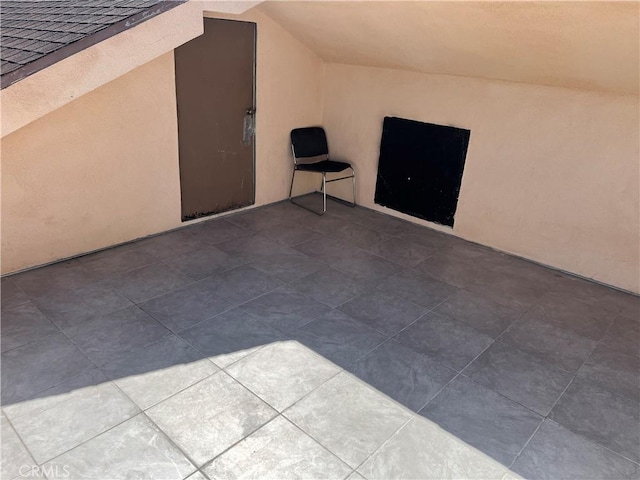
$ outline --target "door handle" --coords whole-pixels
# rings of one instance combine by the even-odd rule
[[[251,107],[246,109],[245,115],[243,121],[243,137],[242,142],[244,146],[249,146],[255,133],[255,108]]]

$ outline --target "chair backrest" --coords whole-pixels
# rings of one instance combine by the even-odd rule
[[[325,132],[322,127],[306,127],[304,128],[298,128],[291,131],[291,141],[294,159],[297,164],[301,159],[303,163],[319,161],[328,159],[329,151]]]

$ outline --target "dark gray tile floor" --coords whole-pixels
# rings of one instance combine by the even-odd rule
[[[488,478],[498,464],[525,478],[640,478],[640,303],[636,297],[359,207],[353,209],[332,201],[323,218],[284,202],[219,218],[176,231],[2,279],[2,478],[17,478],[19,465],[68,466],[88,478],[126,478],[137,470],[136,456],[150,459],[143,474],[156,478],[204,478],[208,475],[257,474],[251,458],[258,449],[263,467],[274,472],[295,460],[301,477],[421,478],[430,475]],[[101,457],[89,467],[83,459],[87,454]],[[308,450],[319,463],[303,465]],[[121,449],[98,455],[115,442]],[[74,429],[73,435],[59,436],[66,427]],[[483,464],[478,454],[498,463]]]

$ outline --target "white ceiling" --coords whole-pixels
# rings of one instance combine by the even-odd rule
[[[276,21],[326,61],[340,63],[404,69],[428,73],[458,75],[579,88],[638,94],[640,62],[639,44],[640,2],[563,2],[417,1],[266,1],[256,7]]]

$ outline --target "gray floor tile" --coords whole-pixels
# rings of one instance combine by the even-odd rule
[[[329,307],[320,303],[288,286],[283,286],[240,306],[244,310],[275,329],[284,333],[289,333],[306,324],[320,315],[329,311]]]
[[[452,235],[443,234],[440,235],[446,235],[446,241],[443,242],[442,249],[443,254],[463,257],[471,261],[475,261],[483,265],[488,265],[487,261],[491,259],[498,262],[501,257],[517,258],[511,256],[505,255],[489,247],[474,243]]]
[[[179,333],[179,335],[204,355],[208,357],[220,367],[225,367],[263,346],[286,339],[284,335],[242,310],[236,308],[200,323],[189,329]]]
[[[144,348],[126,355],[101,367],[103,372],[142,409],[146,409],[216,372],[218,368],[182,340],[172,335]]]
[[[232,223],[224,219],[215,219],[213,220],[205,221],[186,229],[186,233],[190,234],[203,243],[213,245],[253,234],[253,232]]]
[[[619,316],[613,323],[601,341],[608,350],[635,356],[640,358],[640,323],[636,320]]]
[[[363,357],[347,369],[352,373],[368,384],[414,411],[418,411],[440,391],[456,374],[456,372],[434,361],[395,341],[388,341]]]
[[[305,242],[294,247],[295,250],[309,256],[320,260],[330,265],[339,265],[344,261],[355,255],[359,252],[363,252],[363,250],[340,240],[336,239],[328,235]]]
[[[228,216],[224,219],[240,227],[251,229],[255,231],[259,231],[281,222],[286,219],[286,215],[282,212],[268,206],[266,207],[254,208]]]
[[[552,411],[549,417],[566,428],[614,451],[636,462],[640,461],[640,407],[638,402],[609,392],[582,380],[575,380],[566,391]]]
[[[183,274],[164,264],[157,264],[145,267],[123,274],[114,276],[109,279],[109,283],[118,291],[134,302],[139,303],[161,295],[190,283],[193,281]]]
[[[70,339],[97,365],[103,365],[108,362],[112,361],[129,352],[141,348],[169,335],[170,331],[140,309],[134,306],[91,320],[69,329],[66,332]]]
[[[546,416],[571,380],[572,375],[523,352],[496,341],[465,369],[463,373],[474,381],[489,388],[542,415]]]
[[[91,367],[91,363],[88,358],[61,333],[57,333],[5,353],[1,356],[2,405],[8,405],[28,398],[77,375]]]
[[[339,372],[340,368],[295,341],[284,341],[268,345],[235,363],[227,369],[228,373],[275,409],[281,411],[290,406],[308,393]]]
[[[259,235],[242,237],[218,244],[215,246],[227,254],[235,258],[241,263],[248,263],[257,261],[263,258],[277,254],[283,254],[289,252],[288,248],[272,240]]]
[[[50,469],[57,469],[68,472],[68,478],[124,480],[134,478],[181,480],[196,470],[191,463],[143,413],[102,434],[45,464]]]
[[[268,209],[270,213],[279,218],[283,219],[283,221],[294,221],[304,225],[306,218],[315,217],[316,215],[295,205],[288,200],[285,200],[280,202],[274,203],[268,206]]]
[[[348,223],[331,233],[334,237],[361,248],[364,248],[370,245],[379,243],[389,239],[390,235],[380,230],[372,229],[357,223]]]
[[[135,247],[148,254],[160,260],[166,259],[170,259],[183,254],[203,247],[203,244],[196,238],[190,234],[186,228],[177,230],[141,240],[135,243]]]
[[[351,364],[387,339],[386,337],[365,325],[338,311],[333,310],[325,314],[321,315],[311,322],[292,333],[292,337],[326,358],[343,367]]]
[[[415,225],[414,228],[405,233],[398,235],[401,238],[416,244],[430,248],[439,249],[448,246],[451,240],[456,237],[442,233],[430,228]]]
[[[366,461],[358,470],[369,480],[410,479],[432,480],[457,479],[501,479],[508,468],[478,451],[425,418],[415,417]]]
[[[187,286],[140,304],[141,308],[172,331],[179,332],[227,310],[233,307],[230,303],[214,293],[206,281],[202,281]]]
[[[408,268],[414,267],[426,259],[435,254],[437,250],[435,248],[422,246],[401,238],[393,238],[376,243],[371,243],[362,247],[366,250],[374,254]]]
[[[81,257],[78,260],[88,269],[101,277],[106,278],[116,275],[123,274],[130,271],[157,263],[157,258],[138,248],[139,242],[129,244],[108,249]]]
[[[513,276],[517,278],[522,278],[536,284],[543,284],[548,290],[552,290],[554,286],[564,278],[565,274],[558,271],[532,262],[528,260],[497,251],[486,249],[490,253],[487,257],[491,269],[504,274],[508,277]]]
[[[430,312],[399,334],[396,338],[399,342],[404,344],[415,350],[456,370],[460,371],[494,341],[492,338],[478,332],[465,324],[456,321]]]
[[[369,326],[388,336],[393,336],[419,318],[427,309],[395,296],[383,290],[371,290],[340,306],[339,310]]]
[[[538,357],[558,367],[568,371],[576,371],[589,356],[596,346],[596,342],[569,331],[557,327],[541,320],[537,312],[529,312],[517,321],[500,337],[501,341],[522,351]]]
[[[26,294],[30,297],[34,298],[54,293],[61,290],[70,290],[99,282],[100,278],[95,274],[89,270],[77,260],[70,260],[39,268],[15,275],[11,277],[12,281]]]
[[[583,279],[568,275],[564,275],[561,279],[555,282],[553,286],[553,291],[568,298],[572,298],[592,306],[597,309],[606,309],[614,313],[620,313],[627,310],[630,305],[630,295],[626,293]]]
[[[546,420],[514,464],[512,470],[526,478],[555,480],[560,478],[570,480],[599,479],[637,479],[640,474],[640,467],[633,463],[600,446],[590,442],[584,438],[569,431],[552,421]]]
[[[37,462],[41,464],[73,448],[139,413],[139,409],[118,389],[97,370],[91,370],[50,390],[44,392],[36,399],[11,406],[5,410],[14,427]]]
[[[463,441],[493,458],[504,465],[510,465],[542,421],[542,417],[498,394],[473,382],[464,376],[460,376],[451,383],[430,403],[420,413]]]
[[[369,228],[377,230],[392,236],[398,236],[411,233],[420,232],[427,227],[421,227],[417,225],[386,214],[365,208],[361,207],[356,209],[357,214],[355,218],[356,223],[361,224]]]
[[[251,266],[263,272],[273,276],[285,282],[294,282],[302,278],[323,268],[324,264],[317,260],[293,250],[290,250],[285,253],[280,253],[267,256],[250,263]]]
[[[327,382],[285,412],[285,416],[354,469],[378,448],[412,417],[410,413],[393,402],[360,382],[346,373],[342,373]]]
[[[261,235],[265,236],[285,246],[292,246],[314,239],[319,238],[321,234],[308,229],[294,221],[288,221],[281,223],[271,224],[260,230]]]
[[[380,284],[380,288],[400,297],[410,301],[426,308],[432,308],[445,300],[455,292],[456,288],[448,284],[437,281],[421,275],[411,270],[406,270],[398,274],[387,279]]]
[[[343,479],[350,473],[350,468],[307,435],[282,417],[278,417],[258,430],[207,465],[204,470],[210,478],[223,479],[233,478],[240,479],[256,478],[277,480],[286,479]]]
[[[432,278],[458,287],[463,288],[473,283],[477,280],[478,270],[480,268],[475,261],[463,256],[455,255],[452,253],[444,253],[440,250],[437,255],[433,255],[417,265],[413,268],[418,272]]]
[[[615,299],[616,301],[616,305],[620,307],[619,314],[623,316],[633,320],[640,321],[640,296],[636,295],[633,295],[621,292],[614,292],[618,294]]]
[[[338,271],[332,268],[327,267],[303,278],[295,282],[293,286],[302,293],[309,296],[322,303],[332,307],[336,307],[350,300],[356,296],[373,288],[372,286],[350,275]]]
[[[526,275],[518,275],[505,273],[492,266],[493,258],[482,258],[486,268],[479,268],[473,284],[466,287],[470,290],[491,297],[501,296],[507,300],[522,305],[536,305],[540,300],[549,290],[551,286],[547,281],[541,280],[535,277],[531,278]]]
[[[465,290],[457,290],[451,297],[434,309],[434,313],[465,323],[480,332],[495,338],[505,331],[512,323],[520,318],[529,308],[514,304],[508,305],[498,303],[484,297]]]
[[[200,466],[218,455],[235,443],[256,430],[276,415],[276,411],[271,408],[229,376],[223,372],[219,372],[157,405],[147,411],[147,415],[191,458]]]
[[[60,291],[53,294],[36,298],[35,302],[41,310],[56,324],[62,329],[66,329],[98,316],[110,313],[134,305],[131,301],[117,292],[107,284],[103,282],[71,290]]]
[[[208,289],[213,294],[218,296],[233,305],[239,305],[255,298],[279,287],[284,283],[272,276],[266,274],[248,266],[243,266],[235,269],[217,274],[202,281],[203,287]]]
[[[2,353],[59,331],[57,327],[31,302],[28,302],[3,311],[1,323],[2,328],[1,335],[1,343]]]
[[[345,480],[365,480],[364,477],[355,471]]]
[[[538,305],[532,308],[530,315],[535,314],[539,319],[556,326],[593,340],[600,340],[604,335],[615,318],[615,314],[553,293],[543,296]]]
[[[640,358],[622,353],[610,350],[604,345],[600,345],[593,353],[578,372],[578,377],[620,395],[627,396],[633,400],[640,401]]]
[[[351,219],[336,214],[337,209],[329,209],[329,207],[324,215],[320,216],[313,214],[305,219],[304,224],[305,227],[311,230],[324,235],[329,235],[338,229],[343,227],[349,223]],[[311,205],[311,208],[321,208],[321,201]]]
[[[23,337],[32,342],[2,353],[2,398],[7,414],[32,424],[64,422],[78,427],[55,438],[58,429],[45,427],[27,433],[44,459],[70,438],[78,442],[116,420],[120,401],[112,393],[116,386],[144,408],[156,408],[220,374],[218,366],[235,374],[251,389],[281,409],[298,400],[302,404],[317,393],[309,391],[338,369],[315,353],[349,369],[379,391],[347,375],[375,398],[374,402],[358,388],[344,386],[308,407],[307,421],[352,458],[378,450],[360,470],[370,478],[500,477],[500,465],[464,442],[464,435],[508,458],[520,443],[534,413],[517,403],[546,414],[571,372],[578,376],[552,412],[579,436],[551,422],[561,433],[547,436],[544,427],[518,460],[527,474],[537,467],[543,478],[555,469],[560,477],[596,478],[638,476],[610,450],[616,448],[629,458],[638,450],[638,419],[640,339],[640,298],[554,271],[436,231],[360,207],[350,208],[329,199],[329,212],[321,217],[286,202],[204,222],[177,231],[2,279],[3,340]],[[150,423],[129,433],[119,429],[136,418],[114,428],[119,434],[108,438],[110,430],[63,454],[76,477],[172,477],[162,456],[165,441],[171,453],[175,447]],[[217,394],[175,402],[170,424],[195,445],[241,435],[264,424],[252,417],[254,406],[234,406],[238,395],[229,392],[229,413],[217,400],[225,389],[213,388]],[[310,431],[264,443],[240,442],[218,467],[252,474],[261,464],[312,475],[301,463],[292,463]],[[384,416],[375,406],[378,401],[409,413],[401,404],[417,409],[440,401],[447,421],[461,430],[457,438],[420,415],[412,423],[424,424],[412,432],[405,428],[386,443]],[[94,364],[63,335],[42,327],[41,316],[12,315],[29,309],[30,301],[51,321],[66,332],[82,332],[80,344],[95,358],[113,359],[100,367],[118,383],[114,386],[90,371]],[[454,374],[448,367],[462,368],[500,334],[499,340],[464,371],[483,394],[442,397],[460,377],[433,399]],[[198,423],[205,436],[189,427],[202,410],[235,423],[221,435]],[[102,396],[105,409],[78,407],[72,419],[65,420],[75,405],[93,404]],[[309,346],[288,350],[287,336],[295,334]],[[120,288],[126,290],[155,321],[134,309]],[[271,413],[275,413],[231,378],[230,383]],[[191,467],[176,472],[178,478],[205,474]],[[264,462],[247,460],[255,444]],[[146,443],[160,438],[160,450]],[[436,311],[412,322],[431,307]],[[162,325],[185,338],[173,337]],[[468,285],[463,291],[449,284]],[[384,339],[401,331],[401,338]],[[544,454],[551,459],[543,470]],[[180,423],[185,414],[195,419]]]
[[[384,258],[374,255],[363,250],[357,250],[351,255],[340,262],[333,264],[334,267],[363,281],[373,284],[377,284],[389,277],[399,272],[403,267],[397,264],[384,259]]]
[[[2,416],[0,419],[0,436],[2,440],[1,444],[0,461],[0,474],[3,479],[26,478],[37,478],[37,477],[22,474],[32,471],[32,467],[36,467],[36,464],[15,432],[6,417]]]
[[[29,298],[13,281],[10,277],[1,278],[0,295],[0,302],[2,311],[13,308],[27,302]]]
[[[220,272],[240,266],[241,262],[237,258],[230,256],[213,246],[206,245],[198,249],[165,260],[165,263],[170,266],[176,271],[181,273],[193,280],[200,280]]]

